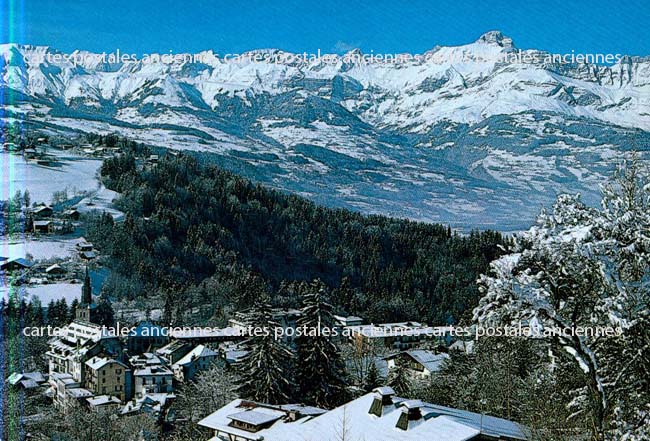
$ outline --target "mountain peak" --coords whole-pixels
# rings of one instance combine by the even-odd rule
[[[492,30],[494,31],[489,31],[480,36],[477,42],[485,43],[490,44],[494,44],[506,48],[513,48],[514,46],[513,42],[511,38],[506,36],[501,32],[497,30]]]

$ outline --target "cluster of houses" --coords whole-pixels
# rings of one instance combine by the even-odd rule
[[[27,389],[41,388],[52,400],[53,405],[65,412],[73,406],[81,405],[92,411],[110,411],[125,415],[145,412],[160,421],[168,421],[178,385],[192,380],[216,363],[237,365],[247,353],[240,344],[245,335],[245,313],[236,313],[226,328],[218,328],[166,330],[149,322],[142,322],[124,335],[116,335],[115,331],[95,324],[96,306],[87,273],[75,319],[49,340],[46,355],[48,370],[46,375],[35,372],[13,374],[8,380],[12,386]],[[425,439],[408,436],[426,434],[427,439],[454,440],[458,438],[437,438],[435,430],[449,426],[473,436],[484,432],[462,418],[474,419],[473,414],[450,410],[400,399],[390,394],[376,391],[350,402],[345,408],[355,425],[370,417],[367,428],[373,439]],[[284,440],[288,429],[298,434],[319,433],[309,430],[330,430],[334,419],[340,417],[341,409],[328,411],[299,405],[276,406],[237,400],[203,420],[200,424],[215,431],[215,437],[210,440]],[[431,337],[428,326],[415,322],[408,322],[364,325],[360,317],[335,316],[335,326],[347,330],[347,342],[353,344],[378,344],[387,349],[390,355],[378,358],[384,366],[384,376],[399,364],[406,367],[414,379],[423,379],[435,374],[449,357],[447,353],[421,348]],[[296,328],[302,311],[294,309],[274,309],[274,319],[285,329]],[[380,437],[379,433],[394,433],[393,429],[410,434],[405,437]],[[386,403],[378,416],[375,402],[378,396]],[[464,439],[526,439],[514,437],[510,438],[473,437]],[[288,343],[292,333],[286,332]],[[420,415],[415,423],[414,415]],[[468,351],[465,347],[455,349]]]
[[[37,285],[54,284],[63,282],[76,283],[83,277],[79,277],[83,270],[83,265],[97,257],[97,252],[93,247],[93,245],[82,238],[74,241],[77,258],[64,261],[57,259],[56,264],[52,261],[39,261],[35,262],[23,257],[11,258],[0,256],[0,274],[19,276],[14,278],[14,283],[17,285],[25,283],[32,285]]]
[[[201,420],[198,424],[214,433],[208,441],[235,441],[340,440],[406,441],[434,440],[439,441],[523,441],[531,438],[529,429],[515,422],[481,414],[435,405],[415,399],[399,398],[391,387],[379,387],[371,392],[332,410],[327,410],[295,404],[285,405],[273,405],[237,399]]]
[[[69,142],[61,143],[55,140],[51,140],[46,137],[38,137],[20,140],[6,140],[3,144],[3,150],[9,152],[22,154],[26,160],[34,160],[43,165],[49,165],[57,159],[46,152],[53,148],[60,150],[70,150],[86,156],[100,157],[105,157],[122,152],[121,148],[117,147],[103,146],[90,143]]]
[[[466,341],[462,340],[449,341],[449,337],[440,335],[440,330],[422,323],[413,321],[373,324],[363,324],[363,319],[356,316],[346,316],[334,315],[334,326],[338,331],[334,339],[341,343],[351,344],[359,349],[374,349],[376,366],[383,377],[387,377],[398,364],[404,367],[406,372],[414,381],[427,379],[441,369],[445,360],[450,358],[449,352],[473,353],[473,340]],[[273,320],[283,329],[295,329],[302,314],[300,309],[272,309]],[[221,350],[229,363],[237,363],[245,354],[236,343],[229,346],[222,345]],[[246,328],[246,313],[237,311],[229,321],[229,328]],[[290,345],[294,339],[295,332],[284,332],[282,336],[285,343]],[[389,354],[384,356],[379,354]]]
[[[145,412],[158,419],[166,418],[168,409],[175,398],[174,392],[179,384],[192,380],[202,371],[208,369],[215,363],[226,362],[225,352],[219,350],[219,344],[234,345],[241,337],[232,331],[197,333],[184,329],[168,333],[158,326],[145,321],[129,329],[129,333],[116,333],[115,329],[96,325],[97,304],[93,300],[88,274],[82,288],[81,299],[73,321],[61,329],[48,342],[48,349],[45,355],[48,365],[48,374],[33,372],[12,374],[7,380],[12,387],[27,389],[40,389],[52,399],[53,405],[65,412],[73,406],[80,405],[94,411],[116,411],[123,415]]]
[[[3,150],[10,153],[21,154],[26,161],[35,161],[38,165],[49,166],[56,164],[58,160],[56,155],[49,153],[49,150],[54,146],[49,143],[49,139],[45,137],[29,137],[29,138],[16,141],[6,140],[3,144]]]
[[[56,337],[49,342],[49,349],[46,354],[49,368],[49,392],[55,406],[64,410],[73,405],[80,404],[92,410],[108,409],[112,411],[118,410],[122,415],[140,412],[152,413],[156,418],[165,418],[167,410],[175,398],[174,392],[177,385],[194,379],[197,374],[223,359],[220,353],[210,347],[219,341],[212,336],[194,336],[190,339],[175,338],[173,334],[168,336],[158,326],[145,322],[141,323],[125,337],[119,337],[92,322],[95,305],[86,298],[77,310],[77,318]]]
[[[28,231],[37,234],[65,234],[72,231],[75,222],[79,220],[81,214],[76,209],[72,208],[57,213],[53,208],[46,204],[39,204],[28,209],[26,223]]]

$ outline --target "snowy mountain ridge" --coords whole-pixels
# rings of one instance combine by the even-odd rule
[[[408,56],[407,61],[365,63],[359,50],[310,61],[275,49],[252,51],[238,62],[227,61],[206,50],[199,62],[147,63],[142,60],[112,63],[98,61],[101,57],[80,51],[65,55],[47,47],[6,44],[0,46],[1,87],[12,91],[13,100],[5,117],[30,121],[53,131],[70,130],[119,133],[155,145],[217,153],[224,165],[276,187],[294,191],[327,204],[430,221],[450,222],[461,228],[486,227],[508,229],[525,227],[539,209],[563,191],[583,191],[589,199],[623,150],[647,150],[650,125],[650,58],[622,57],[612,65],[546,63],[546,52],[531,50],[519,51],[510,38],[493,30],[467,46],[437,47],[419,56]],[[501,60],[515,52],[538,60],[531,63],[509,63]],[[70,61],[69,55],[79,55],[80,65]]]

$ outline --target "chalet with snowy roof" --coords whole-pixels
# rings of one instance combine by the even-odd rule
[[[48,275],[53,276],[58,276],[62,275],[66,273],[66,271],[61,265],[57,264],[53,264],[45,269],[45,273]]]
[[[385,357],[389,371],[397,367],[398,364],[405,366],[415,379],[424,379],[429,377],[441,369],[444,362],[449,359],[449,355],[445,353],[441,353],[437,354],[431,351],[418,349],[414,349],[401,352]]]
[[[45,234],[49,234],[53,232],[54,225],[52,221],[46,220],[37,220],[32,222],[32,231],[35,233]]]
[[[86,239],[81,238],[79,242],[77,242],[75,246],[77,250],[81,252],[86,251],[92,251],[93,249],[93,244],[86,241],[84,240]]]
[[[335,321],[335,325],[340,327],[359,326],[363,324],[363,320],[361,317],[353,316],[346,316],[334,315],[333,317]]]
[[[187,381],[192,380],[199,371],[207,369],[218,361],[218,353],[211,349],[203,345],[199,345],[188,353],[176,363],[172,366],[175,378],[181,381]]]
[[[31,213],[33,217],[40,219],[51,217],[53,214],[53,209],[50,207],[46,205],[41,205],[31,208],[30,210],[30,214]]]
[[[31,269],[34,265],[34,263],[24,258],[15,258],[6,260],[0,264],[0,270],[8,272],[12,272],[17,271]]]
[[[63,216],[68,219],[73,220],[79,220],[80,216],[80,214],[78,210],[74,209],[68,209],[63,212]]]
[[[224,343],[218,346],[219,352],[228,365],[232,365],[240,362],[248,353],[240,344],[232,343]]]
[[[97,256],[97,254],[93,251],[82,251],[79,253],[79,257],[84,260],[88,260],[87,261],[95,259]]]
[[[37,157],[38,155],[37,149],[29,147],[31,148],[28,148],[23,151],[23,155],[24,155],[26,159],[33,159]]]
[[[261,406],[249,408],[246,401],[236,400],[200,421],[199,425],[214,430],[214,437],[208,441],[244,440],[249,441],[326,440],[341,439],[343,433],[346,440],[392,441],[522,441],[531,439],[527,428],[512,421],[427,403],[417,400],[409,400],[397,397],[391,387],[381,387],[338,408],[315,415],[304,415],[299,412],[293,419],[284,417],[277,411],[273,412],[274,405],[268,410]]]
[[[294,404],[286,405],[272,405],[237,399],[197,423],[203,427],[213,430],[215,436],[210,441],[232,440],[243,441],[276,440],[286,440],[293,439],[288,435],[290,426],[302,424],[312,418],[325,414],[326,410],[313,407]]]

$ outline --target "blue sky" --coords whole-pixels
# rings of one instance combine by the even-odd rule
[[[436,45],[457,45],[473,41],[485,31],[498,29],[513,39],[517,47],[546,49],[553,52],[650,54],[650,40],[647,29],[650,18],[650,1],[640,0],[615,2],[596,0],[584,1],[558,0],[536,1],[473,1],[447,0],[437,1],[333,0],[274,1],[268,0],[241,1],[115,0],[97,2],[85,0],[0,0],[2,4],[2,41],[48,45],[67,52],[79,48],[99,52],[111,52],[118,48],[126,53],[191,52],[208,49],[221,53],[238,53],[249,49],[274,47],[296,52],[332,51],[340,52],[351,47],[359,47],[365,52],[386,53],[426,51]]]

